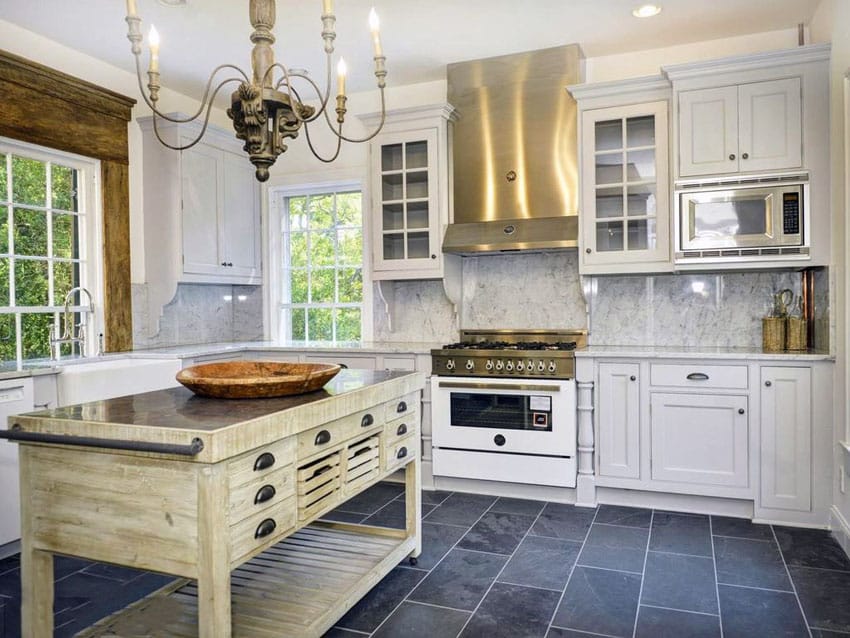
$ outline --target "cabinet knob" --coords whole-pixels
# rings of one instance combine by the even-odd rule
[[[630,381],[636,381],[636,377],[635,375],[631,375],[630,377]]]
[[[749,155],[749,154],[745,152],[745,153],[742,154],[742,159],[748,159]]]
[[[742,408],[739,408],[738,411],[739,414],[743,415],[745,412],[746,411]]]
[[[227,263],[223,261],[222,263],[221,261],[221,266],[222,266],[226,267],[227,265]]]
[[[772,382],[770,380],[766,380],[768,381],[765,381],[765,386],[768,387],[772,386]]]
[[[435,259],[437,258],[436,254],[432,254],[431,257],[431,259]]]
[[[494,438],[494,443],[498,446],[504,446],[506,442],[506,438],[502,435],[501,434],[497,434]]]
[[[226,266],[231,267],[233,266],[233,263],[231,262],[227,262]]]
[[[592,250],[590,248],[586,248],[585,252],[588,254],[591,254]]]
[[[736,156],[735,154],[730,154],[729,156],[729,160],[735,160]]]

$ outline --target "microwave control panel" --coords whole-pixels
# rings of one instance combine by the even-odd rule
[[[782,194],[783,200],[783,235],[796,235],[800,234],[800,223],[801,219],[800,208],[800,194],[796,192],[787,192]]]

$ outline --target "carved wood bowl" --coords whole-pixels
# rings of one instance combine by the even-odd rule
[[[230,361],[197,365],[182,369],[176,376],[176,380],[196,394],[204,397],[234,399],[265,398],[302,394],[319,390],[340,371],[341,366],[334,364],[274,362],[270,361]]]

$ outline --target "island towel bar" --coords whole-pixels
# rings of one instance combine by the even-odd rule
[[[0,432],[0,437],[13,441],[79,446],[165,454],[172,454],[186,456],[197,456],[204,448],[203,441],[199,438],[193,438],[190,444],[184,445],[179,444],[159,443],[125,440],[50,434],[23,431],[18,425],[13,425],[11,429]]]

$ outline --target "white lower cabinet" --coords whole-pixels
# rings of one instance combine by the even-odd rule
[[[632,478],[636,479],[640,477],[640,456],[639,452],[640,422],[639,363],[600,363],[598,373],[598,400],[597,404],[598,440],[597,452],[598,472],[601,476]]]
[[[761,367],[760,399],[762,424],[761,433],[761,474],[760,499],[762,507],[769,508],[808,511],[812,505],[812,429],[811,406],[811,369],[806,367],[771,367]]]
[[[20,539],[20,503],[18,461],[18,444],[0,439],[0,499],[0,546]],[[11,416],[33,410],[33,378],[20,378],[0,381],[0,419],[4,429],[10,426],[6,420]],[[0,552],[0,558],[4,554]]]
[[[652,393],[650,397],[651,479],[714,486],[747,487],[749,474],[747,397],[735,395],[716,395]]]

